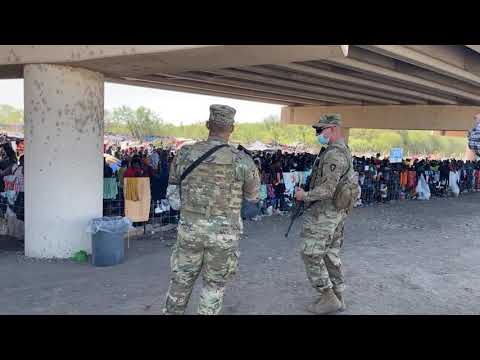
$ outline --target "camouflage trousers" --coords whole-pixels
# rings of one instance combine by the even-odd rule
[[[171,258],[171,265],[172,275],[164,309],[164,314],[183,315],[186,309],[196,280],[203,268],[203,284],[198,309],[198,314],[207,315],[218,315],[222,310],[225,287],[228,280],[235,274],[238,264],[239,251],[238,246],[239,235],[226,227],[216,227],[217,233],[212,232],[212,224],[199,222],[191,223],[180,221],[178,229],[178,234]]]
[[[305,266],[307,276],[310,282],[315,289],[320,292],[326,289],[331,288],[338,292],[343,292],[345,288],[341,259],[338,255],[343,244],[345,213],[329,209],[322,211],[317,211],[318,216],[313,212],[305,213],[301,236],[302,238],[301,253]]]

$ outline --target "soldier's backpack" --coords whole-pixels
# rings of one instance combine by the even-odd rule
[[[197,159],[188,167],[184,171],[180,177],[178,184],[169,184],[167,188],[167,194],[166,196],[169,202],[172,209],[179,211],[181,206],[181,185],[184,179],[202,162],[221,148],[229,146],[228,144],[222,144],[214,147],[209,150]]]
[[[352,210],[359,195],[358,179],[358,175],[353,172],[350,173],[351,167],[351,157],[347,154],[345,150],[338,148],[342,151],[348,160],[349,166],[346,172],[342,175],[334,193],[333,202],[337,210],[346,210],[348,213]]]

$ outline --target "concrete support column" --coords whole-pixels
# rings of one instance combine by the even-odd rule
[[[80,250],[91,252],[90,236],[85,232],[88,221],[93,218],[102,216],[103,196],[103,135],[104,89],[103,75],[83,69],[54,65],[37,64],[24,66],[25,147],[25,256],[44,258],[65,258]]]

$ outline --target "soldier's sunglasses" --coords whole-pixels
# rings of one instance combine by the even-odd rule
[[[328,127],[316,128],[316,134],[318,135],[320,134],[325,130],[331,127],[332,126],[326,126]]]

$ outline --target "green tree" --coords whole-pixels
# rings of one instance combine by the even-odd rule
[[[23,122],[23,117],[24,115],[22,110],[14,108],[13,106],[7,105],[0,105],[0,124],[7,125],[13,125],[22,124]]]

